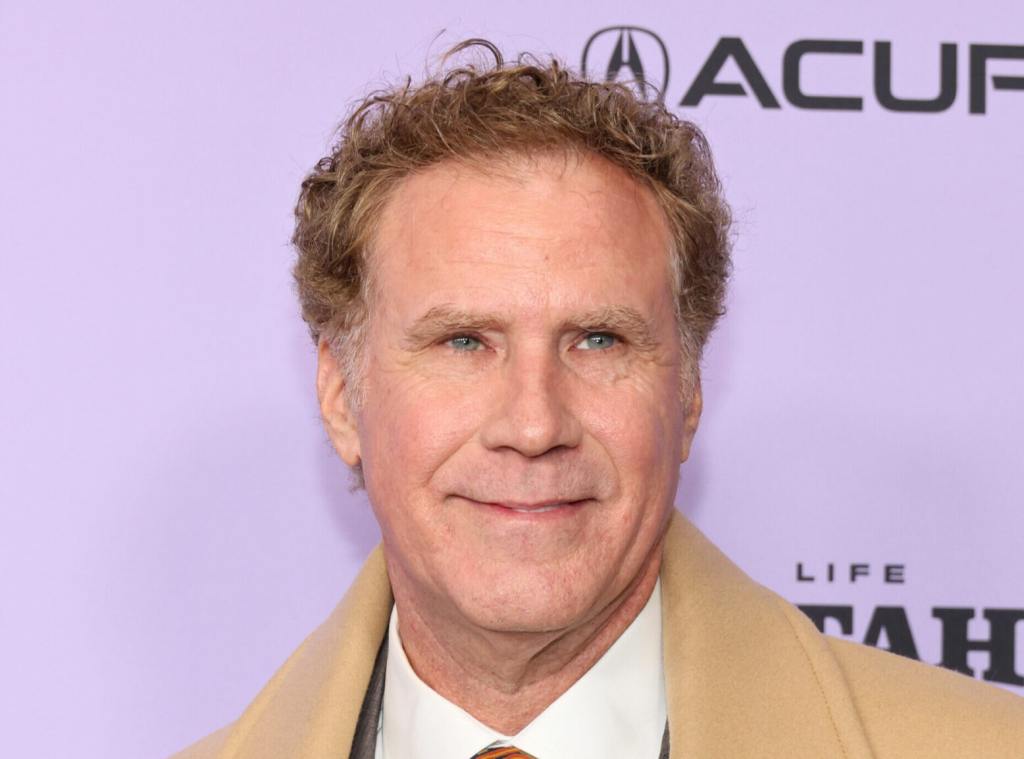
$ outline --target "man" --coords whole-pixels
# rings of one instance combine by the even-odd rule
[[[1024,700],[968,678],[822,635],[795,608],[745,576],[673,509],[680,462],[686,461],[701,412],[699,357],[720,310],[728,268],[728,215],[706,143],[697,129],[621,86],[583,82],[554,62],[505,64],[488,44],[496,63],[453,69],[430,81],[371,96],[348,120],[338,143],[304,182],[296,214],[297,278],[304,315],[318,348],[317,388],[326,429],[338,453],[365,487],[384,539],[334,614],[297,650],[239,719],[182,754],[186,757],[304,758],[635,757],[1024,757]]]

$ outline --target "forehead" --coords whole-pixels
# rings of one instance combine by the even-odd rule
[[[671,240],[668,224],[652,190],[609,161],[593,154],[558,153],[500,158],[492,164],[451,162],[437,164],[406,178],[395,187],[381,215],[371,254],[376,295],[392,314],[405,321],[440,303],[527,313],[571,308],[645,305],[649,313],[670,300]]]

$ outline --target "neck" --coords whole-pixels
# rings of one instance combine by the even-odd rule
[[[436,604],[418,603],[396,576],[392,578],[402,646],[414,671],[428,686],[484,724],[506,735],[515,735],[579,679],[597,662],[640,613],[655,587],[660,566],[662,545],[659,541],[640,572],[622,592],[588,618],[567,629],[534,633],[492,631],[472,626],[456,615],[435,613]]]

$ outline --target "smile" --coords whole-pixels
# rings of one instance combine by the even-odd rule
[[[534,502],[506,501],[480,501],[469,498],[465,499],[479,506],[488,507],[496,511],[507,514],[511,513],[535,516],[560,511],[567,512],[575,510],[591,499],[575,499],[557,500],[551,499]]]
[[[504,508],[517,512],[522,513],[545,513],[563,507],[572,505],[579,502],[571,502],[563,501],[544,505],[516,506],[502,503],[494,504]]]

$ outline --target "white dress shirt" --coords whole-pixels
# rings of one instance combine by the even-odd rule
[[[659,755],[666,723],[666,705],[662,656],[660,579],[642,611],[592,668],[515,736],[504,735],[486,726],[427,686],[413,670],[399,641],[397,613],[393,608],[390,620],[384,692],[375,759],[468,759],[487,746],[512,745],[540,759],[582,759],[634,757],[656,759]]]

